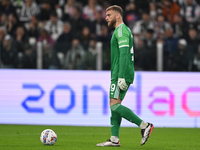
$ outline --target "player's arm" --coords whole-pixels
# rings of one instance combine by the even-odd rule
[[[126,90],[127,87],[125,79],[125,71],[127,67],[129,56],[129,39],[128,34],[124,33],[126,34],[123,34],[123,36],[119,38],[118,45],[119,43],[119,67],[118,80],[118,84],[120,88],[120,89],[125,90]]]

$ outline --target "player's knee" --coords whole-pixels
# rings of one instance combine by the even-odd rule
[[[111,106],[110,107],[111,111],[115,112],[117,108],[122,104],[119,103],[117,103]]]

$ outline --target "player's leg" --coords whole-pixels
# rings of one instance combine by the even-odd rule
[[[111,125],[111,140],[115,142],[118,142],[119,140],[119,132],[122,118],[121,115],[115,112],[111,111],[110,123]]]
[[[111,122],[111,135],[110,139],[109,139],[105,142],[97,144],[97,146],[116,146],[114,147],[120,146],[119,137],[119,131],[122,117],[121,116],[121,115],[115,112],[112,112],[111,110],[110,124]]]
[[[120,104],[125,96],[128,89],[128,87],[126,91],[121,91],[117,85],[117,82],[112,83],[114,82],[111,83],[110,94],[110,99],[111,117],[111,138],[107,141],[106,142],[97,144],[97,146],[120,146],[119,139],[119,130],[121,122],[121,117],[122,117],[131,122],[134,123],[140,127],[141,129],[142,136],[141,145],[144,145],[150,135],[153,128],[153,125],[149,123],[147,123],[143,121],[127,107]],[[129,88],[130,85],[131,84],[127,84]]]
[[[121,123],[121,119],[122,119],[121,115],[119,113],[113,112],[111,109],[110,125],[111,123],[111,135],[110,139],[105,142],[97,144],[97,146],[120,146],[119,137],[119,131]],[[121,100],[119,98],[119,89],[117,87],[117,82],[111,82],[110,91],[110,106],[118,103],[121,103]]]
[[[121,121],[121,117],[122,117],[131,122],[136,124],[137,125],[141,128],[141,132],[142,136],[141,145],[144,145],[145,143],[148,139],[153,129],[153,124],[145,122],[139,118],[136,114],[131,111],[128,107],[121,105],[121,99],[119,98],[117,99],[111,99],[110,101],[111,107],[110,105],[112,115],[111,118],[111,138],[106,142],[100,144],[104,144],[100,146],[120,146],[119,137],[119,130]],[[120,116],[120,122],[118,122],[117,118],[114,117],[114,115]]]
[[[134,112],[127,107],[122,105],[121,106],[121,102],[124,98],[128,89],[127,87],[127,90],[124,91],[120,90],[118,98],[118,102],[114,99],[111,98],[110,105],[111,111],[119,114],[124,118],[129,121],[136,124],[137,126],[141,128],[141,132],[142,136],[141,145],[144,145],[150,135],[152,131],[154,126],[153,125],[153,124],[145,122],[138,117],[135,113],[132,113]],[[127,82],[128,87],[130,86],[129,82],[128,84]]]
[[[120,146],[119,137],[119,131],[122,117],[121,116],[121,115],[115,112],[112,112],[111,110],[110,124],[111,122],[111,135],[110,139],[109,139],[105,142],[97,144],[97,146]]]
[[[111,98],[110,103],[110,108],[112,112],[115,112],[119,114],[124,118],[129,121],[136,124],[136,125],[141,126],[139,125],[143,122],[142,121],[137,115],[133,113],[134,112],[127,107],[122,105],[121,106],[121,102],[124,98],[127,92],[130,85],[131,84],[127,83],[128,87],[127,90],[124,91],[120,90],[118,86],[115,88],[117,88],[119,92],[117,94],[117,101],[114,96],[114,98]]]
[[[119,143],[119,133],[122,117],[120,114],[115,112],[111,110],[111,116],[110,120],[111,126],[111,137],[110,139],[112,142]],[[112,106],[112,105],[120,103],[121,105],[121,99],[120,101],[119,95],[120,91],[116,81],[112,81],[114,82],[111,82],[110,93],[110,106]]]

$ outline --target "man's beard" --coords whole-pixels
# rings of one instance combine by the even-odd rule
[[[116,21],[116,19],[112,19],[114,20],[110,21],[110,23],[109,27],[115,27]]]

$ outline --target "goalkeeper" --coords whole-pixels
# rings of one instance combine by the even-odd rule
[[[141,132],[142,136],[141,145],[144,145],[150,135],[153,128],[153,124],[145,122],[142,120],[128,108],[120,104],[124,98],[129,87],[133,83],[134,77],[134,55],[133,42],[133,38],[132,34],[130,30],[123,22],[122,15],[123,17],[123,12],[122,8],[116,5],[114,5],[107,8],[106,13],[106,20],[109,27],[114,27],[115,29],[111,41],[111,74],[110,97],[110,102],[111,116],[110,120],[111,124],[111,137],[108,141],[101,143],[97,144],[97,146],[120,146],[119,137],[119,131],[122,117],[131,122],[134,123],[141,128]]]

